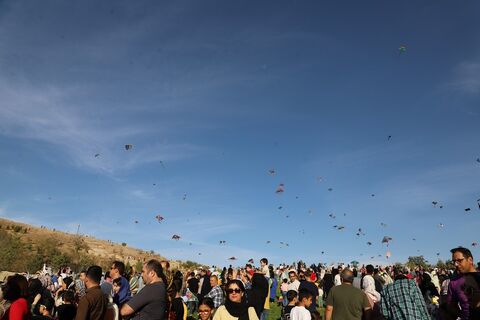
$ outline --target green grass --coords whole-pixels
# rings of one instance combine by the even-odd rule
[[[280,319],[281,313],[281,306],[279,306],[277,302],[272,302],[274,303],[270,303],[270,308],[267,320],[276,320]],[[322,307],[317,308],[323,320],[325,318],[324,315],[325,310],[322,305]]]

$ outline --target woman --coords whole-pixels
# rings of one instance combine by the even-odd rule
[[[215,310],[214,305],[214,303],[212,299],[207,297],[203,299],[200,303],[198,310],[198,312],[200,320],[211,320],[212,318],[213,311]]]
[[[26,320],[30,319],[30,310],[27,299],[28,297],[28,284],[27,279],[23,276],[19,274],[8,277],[8,278],[4,288],[3,289],[3,293],[4,299],[11,303],[10,306],[3,316],[1,320]]]
[[[243,284],[240,280],[235,279],[228,282],[226,286],[226,293],[227,295],[225,305],[220,306],[215,313],[213,320],[258,320],[258,317],[253,307],[248,307],[245,301],[245,288]]]

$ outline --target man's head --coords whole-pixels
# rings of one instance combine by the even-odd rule
[[[367,274],[372,275],[374,273],[374,269],[375,269],[373,265],[370,264],[366,266],[366,270]]]
[[[268,265],[268,259],[266,258],[262,258],[260,261],[260,263],[262,267],[266,265]]]
[[[125,265],[123,262],[119,261],[114,261],[112,264],[110,271],[110,274],[113,280],[120,277],[124,275],[125,269]]]
[[[352,284],[354,280],[353,272],[350,269],[346,268],[340,273],[340,275],[342,283]]]
[[[297,275],[295,271],[289,271],[288,275],[289,275],[290,282],[292,282],[296,280],[297,280]]]
[[[452,254],[452,262],[453,262],[455,266],[457,271],[461,273],[475,272],[476,271],[474,266],[473,257],[470,250],[466,248],[460,247],[449,250]]]
[[[210,278],[210,284],[213,289],[215,287],[218,286],[218,277],[216,275],[212,275]]]
[[[84,282],[85,282],[86,274],[87,271],[86,270],[82,270],[79,275],[79,279]]]
[[[85,283],[86,287],[89,288],[99,285],[102,277],[102,270],[100,266],[99,266],[93,265],[95,266],[90,266],[87,270],[86,274]]]
[[[142,278],[145,284],[149,284],[153,282],[159,281],[163,276],[163,269],[161,264],[158,260],[154,259],[152,259],[145,263],[142,269]]]
[[[308,291],[303,289],[299,291],[298,300],[299,304],[302,305],[307,308],[312,304],[312,294]]]
[[[296,291],[294,290],[289,290],[286,295],[288,302],[288,303],[292,304],[296,304],[298,295]]]

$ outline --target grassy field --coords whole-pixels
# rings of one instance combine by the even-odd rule
[[[270,310],[268,316],[268,320],[276,320],[280,319],[281,313],[281,306],[279,306],[277,302],[273,303],[270,303]],[[324,314],[325,310],[322,306],[317,309],[319,312],[322,318],[323,320],[324,318]]]

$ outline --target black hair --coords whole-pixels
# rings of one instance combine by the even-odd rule
[[[63,280],[63,281],[65,284],[68,289],[69,287],[73,281],[72,277],[65,277]]]
[[[28,298],[28,282],[24,276],[18,274],[14,274],[16,275],[9,276],[2,290],[3,292],[4,299],[8,301],[13,302],[20,298]]]
[[[118,286],[121,286],[121,280],[123,279],[119,278],[115,278],[117,279],[113,279],[112,283]]]
[[[263,258],[259,261],[262,262],[268,265],[268,259],[267,258]]]
[[[112,264],[117,270],[118,268],[119,274],[123,276],[125,272],[125,264],[123,262],[116,260],[115,262],[114,260]]]
[[[300,291],[299,289],[298,300],[301,301],[304,299],[307,299],[312,298],[312,293],[307,290],[303,289],[301,289]]]
[[[241,291],[244,292],[245,292],[245,288],[243,282],[237,279],[232,279],[234,280],[229,280],[226,285],[226,289],[227,291],[232,284],[236,284]],[[226,300],[230,301],[229,295],[227,294]],[[243,296],[242,299],[242,301],[245,301],[245,296]]]
[[[75,301],[75,292],[74,292],[71,290],[66,290],[63,295],[63,298],[64,302],[68,302],[73,304]]]
[[[374,271],[374,266],[370,264],[366,266],[366,271],[368,274],[372,274]]]
[[[288,302],[292,302],[298,295],[296,291],[294,290],[289,290],[286,295]]]
[[[99,284],[101,280],[102,276],[102,269],[100,266],[94,265],[92,266],[90,266],[87,270],[86,277],[93,282]]]
[[[450,250],[450,251],[453,255],[455,252],[459,252],[463,254],[463,255],[466,259],[470,258],[474,259],[473,258],[471,251],[469,249],[462,247],[458,247]]]
[[[161,278],[165,285],[166,287],[168,284],[168,282],[166,277],[163,271],[163,266],[162,268],[161,262],[155,259],[151,259],[145,264],[145,268],[150,271],[154,271],[156,273],[157,277]]]
[[[214,303],[212,299],[213,298],[206,297],[204,298],[203,298],[199,304],[199,306],[202,305],[207,305],[211,310],[215,309]]]

